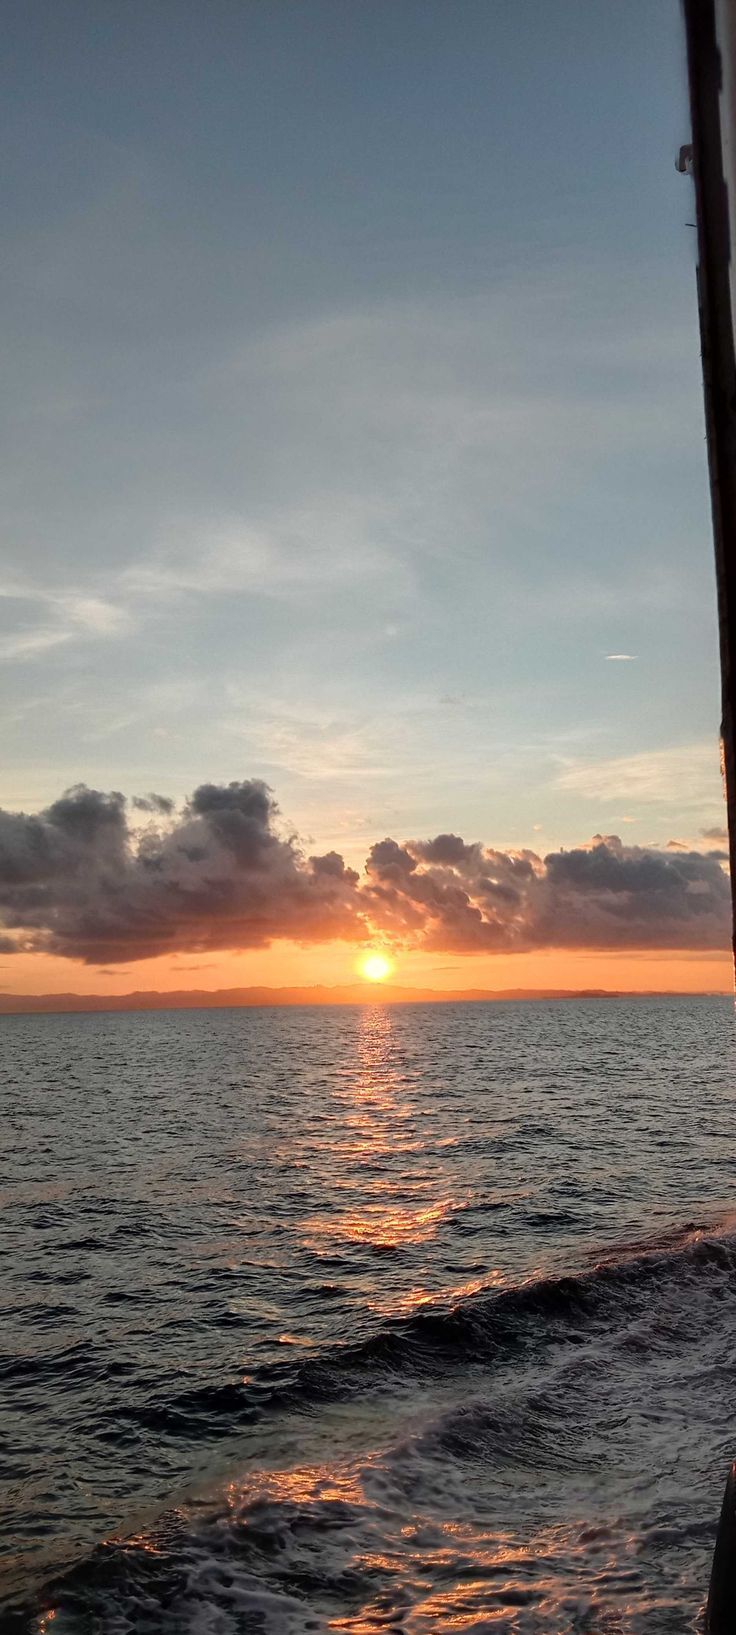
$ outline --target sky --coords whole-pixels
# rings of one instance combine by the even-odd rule
[[[5,394],[2,446],[0,989],[38,992],[348,980],[365,947],[390,949],[397,979],[443,987],[539,985],[729,988],[728,906],[719,761],[717,636],[697,323],[693,190],[673,162],[689,132],[679,0],[230,0],[190,7],[179,0],[8,0],[3,67]]]

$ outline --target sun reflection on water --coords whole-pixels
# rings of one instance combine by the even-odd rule
[[[413,1078],[399,1050],[390,1007],[375,1006],[361,1012],[354,1065],[342,1075],[335,1092],[337,1118],[332,1122],[325,1154],[329,1169],[326,1207],[302,1221],[302,1242],[310,1252],[320,1255],[331,1245],[361,1245],[376,1250],[395,1250],[427,1243],[465,1201],[449,1189],[445,1163],[429,1149],[433,1131],[420,1116],[412,1094]],[[336,1206],[335,1197],[347,1193],[352,1201],[348,1208]],[[399,1169],[396,1160],[404,1155],[413,1162]]]
[[[332,1468],[323,1464],[312,1464],[299,1467],[258,1471],[252,1474],[245,1483],[230,1481],[226,1494],[229,1511],[235,1511],[247,1523],[249,1513],[262,1504],[309,1506],[319,1504],[349,1503],[359,1506],[365,1505],[365,1495],[359,1478],[348,1469]]]
[[[406,1317],[427,1306],[436,1306],[440,1298],[443,1305],[452,1305],[492,1288],[503,1287],[507,1280],[499,1268],[491,1268],[480,1277],[471,1279],[463,1283],[446,1286],[440,1290],[421,1286],[399,1293],[393,1293],[384,1299],[374,1298],[368,1302],[370,1309],[385,1317]]]
[[[448,1198],[417,1208],[372,1204],[365,1204],[361,1209],[328,1218],[317,1218],[307,1223],[306,1243],[311,1247],[319,1247],[320,1240],[330,1239],[382,1248],[397,1248],[403,1245],[424,1243],[434,1236],[438,1226],[454,1210],[454,1199]]]

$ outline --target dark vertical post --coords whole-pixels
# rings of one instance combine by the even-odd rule
[[[724,173],[724,133],[722,127],[722,66],[718,35],[717,0],[684,0],[693,144],[693,170],[696,197],[699,263],[698,288],[706,422],[716,569],[722,687],[722,752],[728,819],[732,898],[736,889],[736,532],[736,371],[730,273],[731,254],[727,179]],[[736,144],[736,127],[729,133]]]
[[[705,1622],[706,1635],[733,1635],[736,1625],[735,1575],[736,1571],[736,1465],[732,1465],[728,1476],[719,1523],[713,1559]]]
[[[736,372],[731,283],[731,228],[736,219],[736,109],[733,92],[733,61],[736,38],[736,0],[684,0],[692,129],[692,166],[695,184],[698,240],[698,292],[706,422],[717,588],[722,690],[722,753],[727,805],[732,902],[736,901],[736,642]],[[705,1619],[706,1635],[736,1635],[736,1463],[729,1474],[717,1533]],[[728,75],[728,96],[724,96],[724,69]]]

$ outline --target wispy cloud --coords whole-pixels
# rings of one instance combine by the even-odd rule
[[[651,804],[675,804],[688,808],[722,806],[723,796],[717,743],[707,741],[663,749],[657,749],[606,759],[571,762],[558,775],[556,781],[559,787],[601,804],[616,802]]]
[[[71,640],[71,631],[62,627],[39,625],[29,629],[20,630],[0,638],[0,659],[10,662],[35,658]]]
[[[91,595],[72,590],[60,593],[39,590],[31,584],[17,584],[0,588],[0,599],[23,606],[23,618],[18,620],[15,629],[0,638],[0,660],[13,661],[32,659],[79,639],[105,639],[129,634],[133,623],[131,610],[122,604],[97,595]]]
[[[298,596],[300,604],[342,583],[355,584],[390,572],[407,586],[407,571],[380,546],[380,519],[384,508],[378,499],[357,499],[339,492],[331,504],[327,499],[297,506],[271,508],[268,515],[255,523],[246,514],[203,518],[198,522],[188,516],[162,524],[147,556],[129,565],[119,577],[119,591],[129,598],[166,602],[183,595],[214,596],[243,593],[275,597]]]
[[[131,623],[130,610],[118,602],[111,601],[98,596],[70,593],[47,598],[48,603],[58,611],[59,616],[67,621],[70,627],[95,636],[118,636],[128,633]]]

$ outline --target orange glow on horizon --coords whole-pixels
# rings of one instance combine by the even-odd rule
[[[16,954],[3,966],[0,990],[6,996],[28,994],[130,995],[133,1008],[136,992],[164,994],[184,990],[212,991],[243,988],[301,988],[297,1002],[306,1003],[311,987],[346,987],[358,974],[359,949],[353,944],[337,940],[305,946],[287,941],[239,953],[213,951],[209,954],[164,955],[111,969],[88,966],[57,955],[26,952]],[[442,998],[467,990],[500,991],[511,989],[603,989],[628,992],[733,993],[733,966],[729,950],[717,951],[658,950],[609,952],[597,950],[544,950],[516,955],[486,954],[444,956],[435,952],[403,951],[400,973],[393,972],[387,1003],[393,998],[394,981],[400,990],[430,990]],[[381,951],[363,947],[363,954]]]

